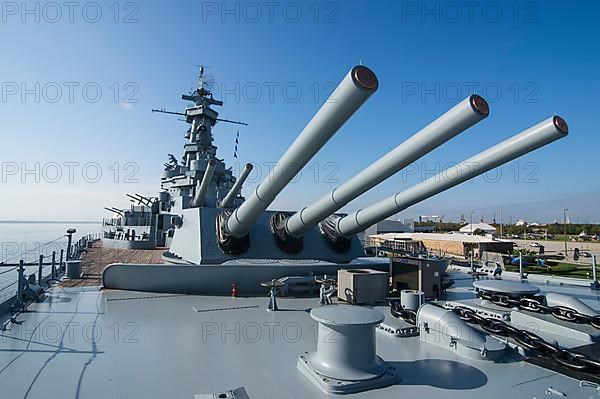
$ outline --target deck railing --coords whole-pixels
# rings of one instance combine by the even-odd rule
[[[69,241],[64,248],[47,255],[40,254],[36,261],[27,261],[23,256],[34,251],[39,250],[64,239],[66,235],[48,242],[32,250],[24,252],[15,257],[0,262],[0,315],[9,309],[13,313],[23,311],[23,291],[32,283],[46,290],[54,280],[55,283],[65,272],[67,260],[78,260],[91,243],[101,238],[100,233],[85,235],[75,242]]]
[[[119,218],[104,218],[102,222],[103,226],[112,227],[143,226],[149,226],[151,225],[153,214],[146,214],[142,216]]]

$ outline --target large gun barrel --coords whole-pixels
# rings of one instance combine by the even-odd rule
[[[152,202],[152,197],[148,197],[144,196],[141,195],[136,193],[135,195],[140,198],[140,200],[144,203],[149,206],[151,205],[153,201]]]
[[[140,203],[141,205],[141,199],[133,195],[127,193],[127,194],[125,195],[131,199],[130,201],[135,203],[136,202]]]
[[[193,199],[192,203],[192,207],[199,207],[203,206],[205,197],[211,180],[216,167],[216,161],[213,159],[209,159],[203,178],[201,182],[197,187],[196,193]]]
[[[237,196],[241,189],[243,184],[248,177],[250,173],[253,169],[253,164],[247,163],[241,173],[239,177],[225,197],[221,202],[220,206],[223,208],[229,208]]]
[[[317,201],[285,220],[285,227],[286,233],[294,237],[301,237],[310,229],[357,197],[396,173],[424,155],[480,121],[489,115],[489,106],[483,98],[477,95],[472,95],[467,98],[421,130],[345,183],[324,196]]]
[[[110,212],[116,213],[117,214],[121,216],[123,215],[123,211],[116,208],[110,207],[112,208],[104,207],[104,209]]]
[[[151,202],[150,198],[142,196],[142,195],[135,193],[137,194],[132,195],[130,194],[126,194],[126,196],[127,196],[133,200],[132,202],[133,202],[137,201],[140,205],[142,204],[150,206]]]
[[[558,116],[553,116],[506,140],[464,161],[453,168],[449,168],[433,177],[406,190],[379,202],[337,220],[336,233],[340,236],[349,236],[356,233],[421,201],[486,172],[496,167],[563,137],[568,134],[568,127],[564,119]]]
[[[276,197],[303,167],[376,90],[378,86],[378,81],[375,75],[368,67],[360,66],[354,66],[284,154],[268,175],[256,188],[250,197],[225,221],[225,232],[235,238],[245,237],[252,226]]]

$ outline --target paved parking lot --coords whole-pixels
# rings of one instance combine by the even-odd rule
[[[573,260],[573,251],[576,247],[581,251],[586,251],[597,256],[598,261],[600,262],[600,242],[577,242],[567,241],[568,258],[564,261],[571,263],[592,264],[592,258],[580,257],[579,261],[575,262]],[[542,244],[545,248],[545,252],[551,254],[560,253],[558,252],[564,253],[564,242],[562,241],[527,240],[513,240],[519,247],[523,247],[532,250],[538,249],[529,245],[536,242]]]

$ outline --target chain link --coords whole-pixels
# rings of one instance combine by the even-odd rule
[[[399,318],[412,325],[417,325],[416,318],[416,312],[414,311],[402,308],[399,301],[391,301],[389,304],[391,313],[394,317]]]
[[[589,357],[586,355],[563,348],[546,341],[535,333],[529,331],[516,328],[500,320],[492,318],[486,318],[479,315],[472,309],[464,306],[456,306],[451,310],[462,320],[469,323],[478,324],[485,332],[495,335],[511,338],[523,347],[535,351],[548,358],[551,358],[559,364],[567,368],[579,371],[584,371],[596,375],[600,374],[600,361]],[[394,317],[399,318],[412,325],[416,325],[416,312],[411,310],[403,309],[398,301],[394,301],[389,304],[391,313]],[[526,301],[527,305],[532,304],[537,301],[532,302]],[[573,314],[569,313],[565,317],[569,318]],[[499,301],[507,301],[504,299],[499,299]],[[515,300],[508,298],[510,302]],[[573,309],[567,308],[570,312]],[[541,309],[547,306],[543,305]]]
[[[456,313],[458,317],[467,322],[477,324],[485,331],[491,334],[498,335],[511,338],[523,347],[538,352],[544,356],[554,359],[558,364],[571,369],[579,371],[585,371],[594,374],[600,374],[600,361],[591,358],[586,355],[563,348],[548,342],[533,332],[516,328],[500,320],[491,318],[485,318],[478,315],[473,309],[461,306],[457,306],[451,310]]]
[[[515,307],[524,310],[539,313],[550,314],[560,320],[582,324],[588,324],[600,330],[600,316],[591,316],[580,313],[574,309],[564,306],[548,306],[543,303],[543,297],[531,298],[527,297],[523,297],[519,299],[514,299],[502,294],[478,291],[478,296],[482,299],[487,300],[499,306],[506,307]]]

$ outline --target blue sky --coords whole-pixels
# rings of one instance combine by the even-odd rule
[[[249,127],[240,128],[239,159],[232,158],[237,127],[220,123],[214,130],[218,154],[230,164],[254,162],[263,176],[315,113],[333,87],[353,65],[361,62],[374,70],[380,79],[379,90],[310,163],[301,176],[278,197],[272,208],[296,210],[345,181],[471,93],[472,89],[488,99],[491,109],[490,117],[418,161],[408,172],[400,173],[351,203],[345,210],[354,210],[402,190],[454,162],[458,162],[556,113],[562,115],[571,127],[569,136],[502,168],[500,178],[477,179],[407,209],[397,216],[411,218],[423,214],[439,214],[455,220],[462,214],[490,220],[502,206],[505,218],[551,221],[562,218],[562,208],[568,208],[571,221],[599,222],[596,197],[600,194],[596,156],[600,142],[596,125],[600,72],[598,47],[600,11],[598,2],[516,1],[481,2],[393,1],[335,1],[215,2],[209,1],[77,2],[70,9],[61,2],[2,2],[0,53],[2,195],[0,199],[0,219],[96,220],[104,215],[103,206],[127,206],[126,191],[152,195],[159,189],[159,173],[168,152],[180,157],[186,125],[175,117],[150,113],[153,107],[183,111],[186,104],[178,99],[195,84],[198,63],[207,63],[217,97],[226,101],[220,116],[249,122]],[[244,189],[248,192],[259,180],[257,175]]]

